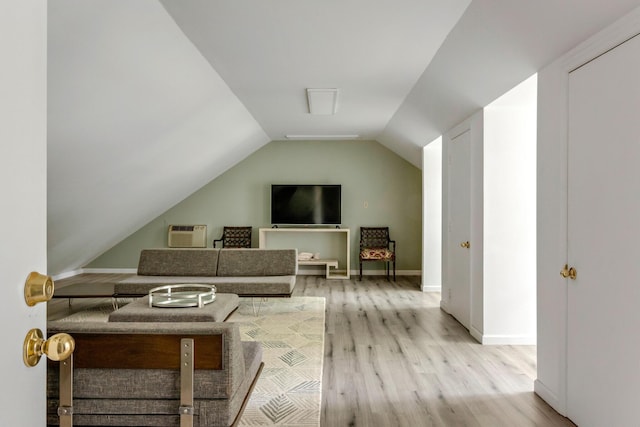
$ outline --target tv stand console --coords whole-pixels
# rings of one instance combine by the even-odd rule
[[[300,235],[316,233],[325,234],[328,236],[338,236],[345,241],[341,242],[345,250],[345,254],[346,258],[345,263],[346,268],[344,273],[335,272],[338,268],[339,263],[337,259],[326,258],[305,260],[299,260],[298,265],[324,265],[326,268],[326,279],[350,279],[350,229],[346,228],[282,228],[278,227],[276,228],[259,228],[259,248],[267,248],[269,244],[269,240],[268,236],[287,233]]]

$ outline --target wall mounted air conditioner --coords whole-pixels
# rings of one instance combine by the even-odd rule
[[[170,225],[168,232],[168,246],[172,248],[202,248],[206,247],[207,229],[207,225]]]

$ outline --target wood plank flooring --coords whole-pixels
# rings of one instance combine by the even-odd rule
[[[395,283],[381,277],[365,276],[362,280],[327,280],[320,276],[299,276],[294,293],[299,296],[323,296],[327,299],[322,415],[322,426],[574,426],[571,422],[558,414],[533,392],[533,382],[536,376],[536,346],[483,346],[477,343],[455,319],[439,309],[440,293],[421,293],[418,277],[398,277]]]
[[[418,277],[399,276],[396,282],[388,282],[385,277],[365,276],[361,283],[356,278],[349,280],[328,280],[322,276],[298,276],[294,296],[321,296],[326,298],[325,360],[323,378],[322,426],[362,426],[366,427],[407,426],[510,426],[575,426],[570,421],[558,414],[533,392],[533,382],[536,376],[536,346],[483,346],[477,343],[457,321],[439,309],[440,293],[421,293]],[[53,319],[81,309],[93,301],[75,299],[70,309],[65,299],[49,302],[49,318]],[[55,286],[83,282],[119,280],[126,275],[92,275],[78,276],[57,282]]]

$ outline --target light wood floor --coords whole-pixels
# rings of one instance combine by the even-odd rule
[[[322,426],[381,426],[510,426],[574,426],[571,422],[557,413],[533,393],[533,382],[536,376],[536,350],[534,346],[483,346],[477,343],[458,322],[439,309],[440,293],[421,293],[417,277],[398,277],[397,282],[389,282],[383,277],[365,276],[364,280],[327,280],[321,276],[298,276],[294,296],[322,296],[326,298],[325,360],[323,378]],[[56,286],[84,281],[120,279],[125,276],[103,275],[83,275],[57,282]],[[49,319],[59,317],[69,312],[66,299],[49,302]],[[71,310],[78,310],[92,301],[74,300]]]

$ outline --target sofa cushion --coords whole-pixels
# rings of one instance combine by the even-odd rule
[[[271,276],[296,275],[298,267],[297,260],[297,249],[221,249],[219,254],[217,276],[224,277]]]
[[[187,248],[183,249],[167,248],[162,249],[144,249],[141,251],[137,271],[139,275],[156,276],[215,276],[217,272],[218,258],[219,250],[210,248],[206,249],[195,249]]]
[[[149,307],[149,297],[145,296],[111,313],[108,319],[109,322],[197,322],[201,321],[218,322],[223,322],[231,313],[237,309],[239,303],[239,299],[238,295],[229,293],[216,293],[216,299],[212,302],[203,306],[202,308],[195,307],[171,308]]]
[[[233,293],[243,296],[290,296],[296,283],[296,275],[298,270],[297,249],[184,249],[166,248],[164,249],[145,249],[141,252],[137,275],[123,280],[115,285],[114,293],[117,297],[146,295],[154,287],[173,284],[215,284],[220,293]],[[217,269],[213,264],[217,261]]]
[[[363,249],[360,253],[360,259],[365,260],[373,260],[386,261],[393,260],[395,256],[394,252],[386,248],[373,248],[371,249]]]
[[[214,283],[219,292],[232,292],[242,296],[291,296],[296,283],[296,275],[289,276],[268,276],[246,277],[216,277]]]

